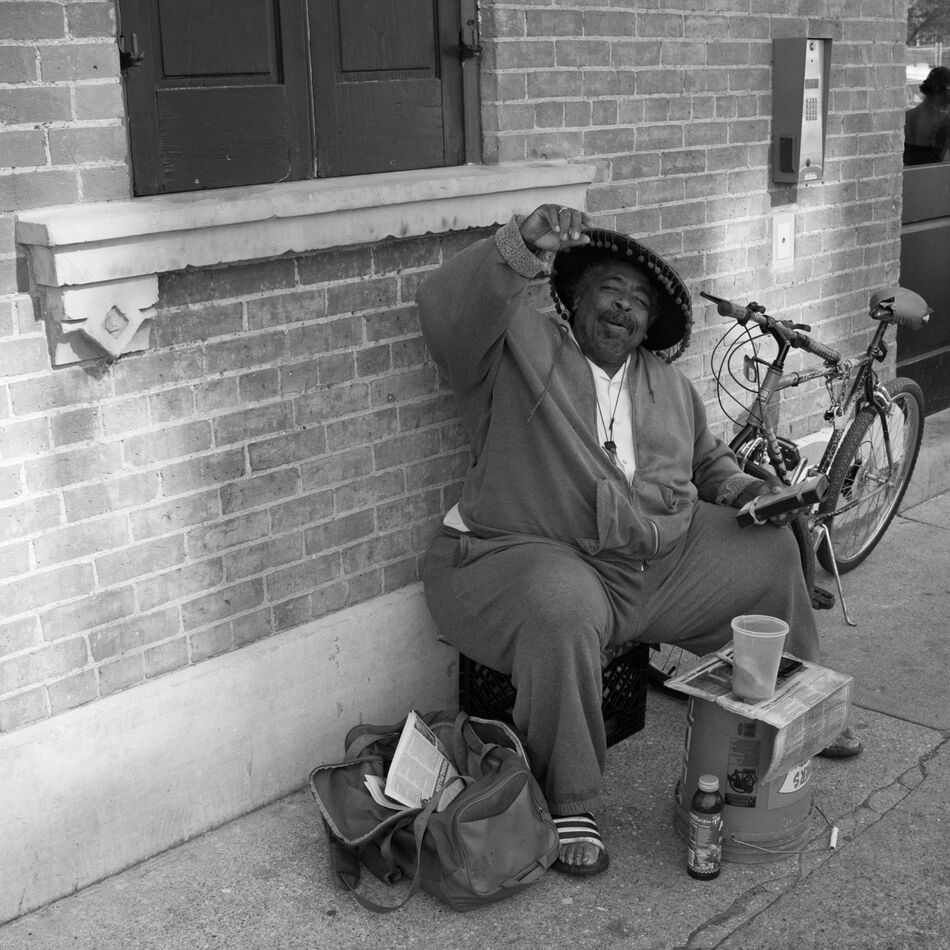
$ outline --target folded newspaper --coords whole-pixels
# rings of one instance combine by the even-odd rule
[[[771,699],[753,703],[743,702],[732,693],[731,648],[702,658],[695,667],[667,681],[665,685],[671,689],[709,701],[739,716],[764,722],[776,729],[771,762],[763,781],[768,782],[802,764],[834,741],[847,725],[851,707],[852,677],[806,661],[802,667],[777,684],[775,693]]]
[[[464,782],[458,779],[459,774],[447,756],[436,735],[415,712],[411,711],[404,726],[385,780],[385,786],[380,789],[381,781],[371,782],[372,777],[367,776],[367,789],[380,804],[393,809],[421,807],[443,788],[447,787],[436,809],[442,811],[464,787]]]

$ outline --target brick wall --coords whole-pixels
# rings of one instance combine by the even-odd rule
[[[129,197],[112,2],[0,2],[0,251],[0,731],[14,729],[410,583],[439,515],[453,501],[466,458],[453,407],[424,352],[412,303],[420,276],[478,234],[445,235],[162,276],[152,348],[144,353],[50,370],[44,325],[33,314],[26,269],[13,246],[13,212],[46,205]],[[901,157],[903,10],[881,0],[864,0],[857,15],[835,0],[762,4],[739,0],[705,4],[546,0],[538,3],[482,3],[485,161],[557,158],[592,160],[600,170],[588,206],[605,223],[635,233],[671,257],[694,288],[767,303],[772,310],[813,323],[822,339],[849,348],[864,341],[868,289],[898,278]],[[828,160],[823,184],[793,189],[770,183],[771,38],[811,34],[834,38]],[[681,365],[699,386],[719,431],[730,428],[716,404],[709,357],[720,330],[718,319],[698,306],[695,342]],[[791,271],[772,271],[768,218],[775,208],[795,211],[797,256]],[[791,402],[786,417],[798,433],[815,429],[819,415],[812,392]],[[830,19],[808,19],[797,10],[826,13]]]

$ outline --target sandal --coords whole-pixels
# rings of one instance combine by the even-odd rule
[[[860,754],[863,750],[863,745],[850,728],[846,728],[832,744],[816,754],[819,756],[829,758],[851,758]]]
[[[609,865],[609,857],[593,816],[589,812],[578,815],[562,816],[552,816],[554,823],[557,827],[560,847],[570,844],[589,843],[597,847],[599,851],[597,859],[593,864],[580,864],[564,862],[559,856],[551,866],[556,870],[576,876],[591,876],[605,871]]]

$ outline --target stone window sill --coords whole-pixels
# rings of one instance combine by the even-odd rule
[[[594,167],[560,162],[537,162],[489,166],[475,165],[276,184],[39,209],[17,215],[16,240],[26,248],[42,312],[52,330],[54,365],[147,349],[149,318],[158,297],[158,274],[193,267],[207,267],[330,248],[504,223],[514,211],[526,212],[545,202],[585,207],[587,190],[594,178]]]

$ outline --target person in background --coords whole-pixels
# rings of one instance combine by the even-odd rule
[[[417,296],[423,334],[436,363],[452,388],[471,443],[471,464],[460,496],[429,549],[423,576],[428,606],[443,636],[472,659],[511,676],[517,695],[513,715],[561,836],[557,869],[575,875],[604,871],[610,861],[595,820],[606,757],[601,674],[606,652],[629,641],[672,642],[703,655],[730,642],[732,617],[745,612],[776,615],[789,623],[788,651],[808,661],[818,657],[818,634],[793,532],[766,525],[740,530],[733,510],[773,486],[742,472],[729,448],[709,430],[699,393],[672,364],[689,343],[692,318],[691,296],[675,270],[656,253],[626,235],[602,229],[578,209],[545,204],[466,249],[425,279]],[[557,313],[543,313],[525,304],[529,283],[548,269],[552,255],[551,285]],[[838,740],[847,755],[861,751],[856,738]]]
[[[905,115],[905,128],[903,162],[905,166],[940,163],[948,160],[948,141],[950,137],[950,68],[939,66],[932,69],[919,88],[924,97],[922,102],[907,111]]]

